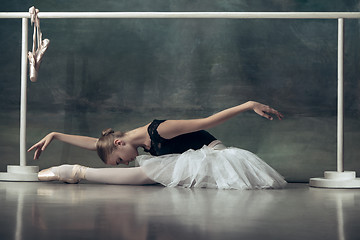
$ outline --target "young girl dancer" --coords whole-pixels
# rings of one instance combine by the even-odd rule
[[[285,186],[286,182],[281,175],[255,155],[242,149],[232,147],[226,148],[220,141],[204,130],[218,125],[244,111],[252,110],[261,116],[272,120],[274,115],[281,120],[283,115],[271,107],[252,101],[222,111],[206,118],[186,120],[155,120],[144,126],[125,133],[115,132],[111,129],[104,130],[100,139],[83,136],[70,135],[54,132],[50,133],[27,151],[35,150],[34,159],[38,159],[40,155],[50,143],[54,139],[90,150],[96,151],[103,162],[110,165],[127,164],[136,159],[141,167],[125,168],[90,168],[78,165],[64,165],[43,170],[38,175],[40,181],[49,181],[58,180],[70,183],[76,183],[83,179],[96,182],[114,184],[130,184],[137,185],[159,183],[165,186],[201,187],[227,189],[247,189],[280,188]],[[139,146],[152,155],[137,156]]]

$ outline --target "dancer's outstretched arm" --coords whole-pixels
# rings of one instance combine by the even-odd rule
[[[266,105],[257,102],[251,101],[246,102],[246,103],[230,108],[224,110],[220,112],[210,116],[206,118],[186,120],[169,120],[159,125],[158,130],[159,134],[164,138],[169,139],[179,135],[200,130],[212,128],[245,111],[252,110],[257,113],[257,114],[270,120],[274,118],[270,115],[275,115],[280,120],[282,119],[283,115],[276,110]]]
[[[56,139],[69,144],[89,150],[95,151],[96,150],[96,146],[97,138],[95,138],[84,136],[73,135],[65,134],[57,132],[52,132],[47,135],[41,140],[30,148],[29,147],[28,152],[33,151],[31,150],[36,149],[34,155],[34,160],[39,158],[41,153],[42,153],[51,142],[54,139]]]

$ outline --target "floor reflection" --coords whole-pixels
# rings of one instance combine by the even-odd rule
[[[31,238],[44,239],[64,239],[68,238],[87,239],[103,239],[107,238],[126,239],[211,239],[272,239],[320,239],[324,237],[328,239],[347,240],[354,235],[352,228],[348,223],[360,216],[360,212],[355,200],[360,194],[357,190],[336,190],[310,189],[305,185],[291,185],[286,189],[280,190],[233,191],[225,190],[169,188],[158,186],[123,186],[92,184],[79,184],[75,185],[52,183],[8,183],[0,182],[0,198],[3,204],[2,215],[8,217],[0,220],[1,231],[0,239],[27,239]],[[10,227],[4,228],[6,222]]]
[[[324,205],[334,209],[336,218],[336,230],[337,239],[342,240],[351,239],[351,236],[347,236],[346,231],[347,233],[346,227],[351,227],[352,218],[356,215],[359,208],[356,204],[355,198],[360,196],[360,191],[356,189],[329,189],[324,191],[321,189],[311,188],[311,192],[317,195],[317,200],[323,202]],[[346,223],[350,223],[347,226]]]
[[[23,229],[22,217],[24,201],[24,194],[21,192],[19,192],[17,200],[16,218],[15,231],[15,240],[21,240],[22,238],[22,227]]]

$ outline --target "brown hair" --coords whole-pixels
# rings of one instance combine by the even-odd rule
[[[116,131],[116,133],[113,129],[109,128],[104,130],[103,129],[101,136],[98,140],[96,144],[97,151],[98,155],[104,163],[107,163],[107,159],[109,155],[113,152],[116,146],[115,147],[114,141],[116,138],[120,138],[124,136],[124,133],[120,131]]]

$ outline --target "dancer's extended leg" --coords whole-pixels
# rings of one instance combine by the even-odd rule
[[[142,167],[126,168],[90,168],[78,165],[63,165],[54,167],[40,171],[38,175],[40,181],[63,181],[69,183],[76,183],[83,179],[94,182],[113,184],[136,185],[150,184],[154,184],[155,182],[148,178],[141,168]]]
[[[145,184],[154,184],[155,182],[148,178],[141,168],[142,167],[134,167],[132,168],[88,168],[85,174],[85,179],[89,181],[100,182],[98,183],[119,184],[142,185]]]

